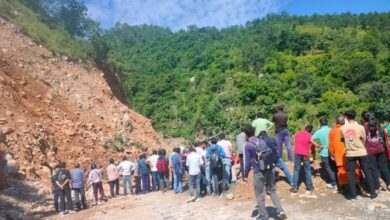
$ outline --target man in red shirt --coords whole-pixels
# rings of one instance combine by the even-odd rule
[[[294,168],[293,183],[293,187],[290,192],[297,193],[298,191],[298,180],[302,161],[303,163],[307,190],[310,192],[314,190],[314,187],[312,182],[311,173],[311,168],[310,164],[309,155],[310,146],[311,144],[318,145],[317,143],[311,141],[311,133],[313,128],[312,125],[307,125],[304,130],[297,132],[295,136]]]

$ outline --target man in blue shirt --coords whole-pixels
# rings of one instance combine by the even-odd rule
[[[82,204],[82,208],[85,209],[87,208],[84,186],[84,180],[85,176],[84,175],[84,171],[80,168],[80,164],[76,162],[75,167],[70,173],[72,185],[72,188],[74,192],[76,204],[77,209],[81,209],[81,205]],[[81,203],[80,205],[80,197],[81,195]]]
[[[321,158],[321,160],[325,169],[328,174],[330,179],[330,183],[327,183],[327,188],[332,189],[336,189],[336,179],[334,171],[331,168],[330,163],[331,163],[329,155],[329,138],[330,126],[329,128],[327,119],[323,118],[321,119],[320,120],[320,129],[316,131],[312,137],[312,142],[316,143],[322,147],[320,154]],[[319,141],[320,143],[317,142]]]
[[[272,201],[276,207],[276,211],[280,219],[285,219],[287,217],[283,209],[279,198],[276,192],[276,188],[275,179],[273,171],[273,166],[267,167],[262,170],[260,169],[259,158],[257,150],[258,146],[264,141],[255,137],[255,129],[250,126],[243,129],[246,135],[248,141],[245,146],[244,155],[244,165],[245,163],[244,175],[247,179],[250,169],[253,168],[253,181],[258,209],[259,213],[258,220],[268,220],[269,216],[265,206],[265,191],[270,196]],[[265,145],[265,143],[262,144]]]
[[[214,196],[219,196],[218,177],[223,172],[222,165],[222,159],[226,157],[226,156],[225,152],[221,146],[217,145],[217,141],[214,137],[212,140],[211,138],[211,144],[206,150],[206,157],[205,155],[206,163],[205,171],[206,173],[206,180],[207,184],[206,187],[208,194],[211,194],[211,182],[213,182],[213,188]]]

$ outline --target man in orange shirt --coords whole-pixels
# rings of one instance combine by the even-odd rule
[[[345,120],[344,116],[338,116],[336,119],[336,125],[330,130],[329,135],[329,150],[331,157],[331,159],[335,161],[337,168],[337,178],[339,186],[342,185],[347,185],[348,183],[348,179],[346,166],[345,153],[345,148],[344,143],[342,140],[342,136],[340,128],[345,124]],[[356,168],[356,181],[359,182],[360,177],[360,173],[359,168]]]

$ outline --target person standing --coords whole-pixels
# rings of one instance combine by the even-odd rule
[[[288,155],[288,160],[290,161],[294,161],[293,154],[291,147],[290,139],[289,134],[290,136],[287,126],[288,117],[286,112],[284,111],[284,107],[282,106],[278,106],[276,110],[276,112],[273,116],[273,120],[275,127],[277,150],[279,157],[283,158],[283,142],[286,146],[286,148]]]
[[[273,171],[273,166],[262,166],[258,153],[262,154],[262,151],[258,152],[259,147],[263,149],[267,146],[262,140],[258,139],[255,135],[255,130],[253,127],[249,126],[243,129],[247,138],[247,142],[245,146],[244,157],[244,161],[245,165],[244,172],[246,179],[252,167],[253,169],[253,181],[259,214],[257,218],[259,220],[267,220],[269,216],[265,206],[265,193],[270,196],[273,203],[276,207],[276,212],[279,218],[282,219],[288,218],[287,217],[282,207],[279,197],[276,192],[276,188],[275,179]]]
[[[304,129],[305,130],[300,131],[295,134],[295,149],[294,164],[293,187],[290,191],[293,193],[297,193],[299,188],[298,183],[299,175],[301,167],[302,161],[303,163],[304,171],[305,175],[306,187],[308,192],[313,192],[314,188],[311,175],[312,176],[310,163],[309,152],[310,146],[312,142],[312,138],[311,134],[312,130],[312,125],[306,125]]]
[[[386,115],[386,119],[387,123],[386,124],[382,129],[381,134],[382,132],[382,138],[384,145],[385,150],[387,153],[388,165],[388,169],[390,173],[390,113],[389,111]]]
[[[180,148],[177,147],[173,149],[173,153],[174,152],[171,157],[171,162],[172,166],[174,183],[173,186],[173,192],[176,193],[182,193],[183,191],[183,185],[182,180],[184,169],[183,170],[182,158],[180,154]]]
[[[222,158],[223,170],[223,183],[222,185],[223,189],[223,193],[226,194],[229,188],[230,184],[230,179],[232,162],[231,157],[232,159],[232,145],[230,141],[226,140],[225,134],[221,133],[219,137],[220,139],[220,141],[216,144],[220,146],[221,146],[225,153],[225,157]]]
[[[272,122],[264,118],[262,118],[262,116],[260,112],[259,111],[256,115],[256,119],[252,122],[252,125],[255,129],[255,135],[256,137],[259,136],[262,131],[268,131],[271,127],[272,129],[273,124]]]
[[[119,164],[118,168],[122,175],[123,185],[123,191],[124,195],[127,195],[127,184],[129,184],[130,192],[132,194],[134,194],[133,190],[132,177],[132,173],[134,170],[135,166],[132,162],[128,160],[127,156],[123,156],[123,161]]]
[[[186,166],[188,167],[189,173],[189,188],[190,200],[187,202],[194,201],[199,198],[200,198],[200,176],[201,156],[197,154],[193,148],[189,148],[189,154],[187,155]],[[196,192],[194,197],[193,191],[195,185]]]
[[[364,144],[366,137],[365,128],[361,125],[355,122],[356,112],[353,110],[348,110],[345,114],[348,123],[341,127],[341,131],[345,144],[345,149],[347,164],[348,181],[351,195],[351,199],[354,200],[357,198],[356,185],[355,177],[356,163],[359,162],[361,169],[362,169],[368,184],[369,191],[372,199],[376,198],[378,195],[375,191],[374,181],[369,167],[369,162],[366,147],[365,149]]]
[[[54,169],[54,171],[51,177],[52,188],[52,192],[54,197],[54,203],[55,211],[58,212],[60,211],[59,206],[59,193],[60,189],[56,182],[56,175],[59,171],[60,170],[60,166],[58,165],[56,165]]]
[[[138,161],[138,172],[140,176],[141,174],[142,188],[142,193],[144,194],[149,192],[150,188],[150,183],[149,170],[147,166],[146,160],[146,156],[144,152],[143,154],[140,155],[140,159]]]
[[[63,162],[60,165],[60,169],[56,175],[55,180],[56,178],[56,183],[58,186],[60,190],[59,189],[60,205],[60,215],[63,215],[67,213],[71,213],[69,214],[75,213],[73,210],[73,206],[72,202],[71,193],[70,181],[71,181],[70,173],[66,168],[66,164],[67,163]],[[65,203],[66,200],[66,205]]]
[[[234,152],[233,151],[232,158],[232,164],[233,162],[232,169],[232,179],[231,183],[234,187],[237,183],[238,177],[240,170],[240,159],[238,155]],[[241,175],[243,174],[242,172]]]
[[[80,167],[80,163],[76,163],[73,170],[71,170],[70,174],[72,182],[72,188],[74,192],[75,200],[77,209],[81,210],[81,206],[82,204],[82,208],[85,209],[87,208],[86,198],[85,194],[84,181],[85,177],[84,172]],[[80,195],[81,197],[81,204],[80,201]]]
[[[387,160],[387,156],[385,150],[381,141],[380,130],[380,125],[378,121],[377,121],[372,113],[363,112],[362,117],[362,123],[364,126],[366,134],[366,139],[364,145],[367,151],[368,157],[370,164],[371,172],[374,180],[374,184],[376,189],[381,189],[380,180],[381,176],[387,186],[381,187],[385,190],[390,190],[390,176],[388,168]]]
[[[98,168],[96,164],[92,164],[91,167],[91,171],[89,172],[88,181],[88,182],[91,186],[92,184],[94,197],[95,203],[92,205],[97,205],[98,203],[98,190],[100,193],[100,197],[101,195],[100,201],[104,200],[105,202],[106,200],[103,187],[101,174],[101,170],[99,169]]]
[[[316,142],[316,145],[322,147],[320,154],[322,163],[329,177],[330,181],[330,182],[325,185],[329,189],[337,189],[336,179],[335,174],[331,167],[331,161],[329,155],[329,137],[330,127],[328,126],[328,122],[326,118],[321,118],[320,121],[320,129],[316,131],[312,137],[312,142]],[[318,142],[317,144],[316,140],[320,140],[320,145]]]
[[[244,150],[243,150],[246,143],[246,138],[245,134],[241,129],[241,131],[236,137],[237,155],[238,153],[240,164],[240,170],[242,177],[243,180],[244,178],[244,173],[243,158],[243,154]]]
[[[113,198],[119,195],[119,171],[118,167],[114,164],[114,159],[111,158],[109,161],[109,164],[106,169],[108,180],[109,185],[110,189],[110,193]],[[115,193],[114,191],[115,188]]]
[[[159,152],[159,157],[157,163],[157,168],[159,175],[159,188],[164,192],[168,191],[169,189],[169,160],[166,156],[166,150],[164,149],[160,149]]]
[[[214,196],[218,196],[219,194],[219,189],[218,176],[219,178],[221,172],[223,172],[222,160],[225,156],[225,152],[221,146],[217,145],[217,141],[214,137],[211,140],[211,145],[207,148],[206,149],[206,170],[207,186],[206,186],[208,195],[209,194],[211,194],[211,184],[212,182]]]
[[[157,168],[157,163],[158,159],[157,150],[153,150],[152,153],[152,155],[146,160],[147,164],[149,164],[151,170],[152,178],[152,190],[154,191],[158,191],[159,186],[158,185],[160,180],[159,175]]]

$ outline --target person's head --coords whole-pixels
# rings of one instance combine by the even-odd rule
[[[346,110],[345,114],[344,114],[348,121],[349,120],[355,120],[356,115],[356,111],[352,109],[347,111]]]
[[[80,168],[80,164],[76,162],[74,165],[75,168]]]
[[[220,140],[224,140],[226,137],[224,133],[221,133],[219,136],[219,138]]]
[[[140,155],[140,159],[146,159],[146,155],[147,154],[143,153]]]
[[[256,112],[256,118],[260,118],[264,116],[263,115],[261,112]]]
[[[311,125],[306,125],[305,128],[306,131],[310,133],[312,132],[313,128],[313,126]]]
[[[180,152],[180,148],[179,147],[175,147],[174,149],[173,147],[173,152],[174,152],[179,154]]]
[[[336,117],[336,124],[339,125],[344,125],[345,123],[345,117],[342,115],[340,115]]]
[[[361,115],[361,120],[362,124],[363,124],[369,121],[372,116],[371,113],[370,113],[367,111],[363,111]]]
[[[245,133],[247,138],[249,138],[255,136],[255,131],[254,127],[250,126],[246,126],[244,129],[244,133]]]
[[[92,164],[91,166],[91,170],[97,169],[97,165],[96,164]]]
[[[262,131],[261,131],[259,135],[262,136],[267,136],[267,132],[264,130]]]
[[[115,162],[113,158],[112,158],[110,159],[109,160],[109,164],[114,164],[114,162]]]
[[[197,151],[192,147],[191,146],[188,150],[189,153],[192,153]]]
[[[276,111],[282,111],[283,113],[284,109],[284,106],[282,105],[280,105],[276,107]]]
[[[166,150],[162,148],[161,150],[160,148],[159,155],[161,156],[165,156],[166,154]]]
[[[57,174],[61,168],[61,164],[57,164],[54,168],[54,170]]]
[[[60,163],[61,167],[61,168],[65,169],[66,167],[66,162],[62,162]]]
[[[319,120],[321,126],[325,126],[328,125],[328,120],[325,118],[321,118],[320,121]]]
[[[122,160],[123,158],[123,162],[124,161],[128,160],[127,156],[123,156]]]
[[[208,145],[207,141],[203,141],[200,143],[200,147],[203,149],[205,149]]]
[[[152,154],[155,155],[157,155],[158,151],[157,153],[157,150],[152,150]]]
[[[217,139],[216,138],[212,138],[211,141],[212,144],[217,144]]]

